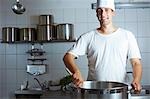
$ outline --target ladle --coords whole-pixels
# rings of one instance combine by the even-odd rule
[[[20,4],[19,0],[16,0],[16,3],[13,4],[12,9],[14,13],[19,14],[23,14],[24,13],[26,9],[25,8],[22,4]]]

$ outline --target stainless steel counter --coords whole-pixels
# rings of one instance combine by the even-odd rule
[[[85,99],[85,98],[80,96],[75,93],[77,92],[71,92],[73,93],[66,91],[68,92],[64,92],[60,90],[55,91],[49,90],[51,91],[36,91],[32,90],[26,91],[28,90],[24,90],[20,91],[22,90],[17,90],[15,93],[15,95],[19,96],[17,97],[21,96],[24,96],[28,98],[18,98],[16,99]],[[140,94],[133,94],[135,93],[129,94],[130,95],[128,99],[150,99],[150,86],[148,85],[149,86],[145,85],[147,86],[143,86],[143,88]],[[87,98],[90,99],[95,99],[93,98]],[[37,98],[33,98],[33,96],[35,97]],[[30,97],[32,98],[29,98]]]
[[[76,99],[74,96],[66,92],[60,91],[46,91],[41,97],[41,99]]]

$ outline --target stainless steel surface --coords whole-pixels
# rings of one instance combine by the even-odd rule
[[[84,98],[84,94],[82,97],[77,97],[77,95],[72,93],[73,94],[71,94],[67,92],[63,92],[60,90],[58,91],[46,91],[42,93],[44,94],[40,97],[43,99],[47,98],[45,99],[87,99],[85,98]],[[141,96],[138,98],[139,97],[129,98],[130,99],[150,99],[149,97]],[[19,94],[20,93],[21,94],[25,92],[18,91],[20,92],[16,92]],[[104,98],[97,97],[96,99],[102,99]],[[96,98],[94,98],[90,97],[92,98],[87,98],[88,99],[94,99]],[[116,99],[118,98],[113,98]],[[109,99],[108,97],[107,99]],[[120,99],[122,99],[121,97]]]
[[[12,9],[14,13],[19,14],[23,14],[24,13],[26,9],[25,8],[22,4],[20,4],[19,0],[16,0],[16,3],[13,4]]]
[[[57,30],[57,39],[60,40],[73,40],[74,38],[74,28],[73,24],[67,23],[63,23],[65,24],[59,24],[56,26]]]
[[[81,89],[90,90],[99,90],[97,91],[101,90],[104,91],[109,90],[107,91],[120,89],[126,88],[127,90],[128,85],[121,83],[117,82],[113,82],[101,81],[84,81],[82,87],[81,85]]]
[[[40,15],[39,18],[39,25],[50,25],[54,24],[54,20],[53,15]]]
[[[35,41],[36,39],[36,29],[34,28],[21,28],[20,31],[20,41]]]
[[[150,85],[142,85],[142,89],[140,93],[130,93],[129,95],[129,99],[150,99]]]
[[[16,95],[23,94],[23,95],[30,94],[34,95],[35,94],[41,94],[42,96],[43,92],[41,89],[37,88],[31,88],[33,89],[25,90],[16,90],[15,93]]]
[[[3,27],[2,30],[2,41],[5,42],[11,42],[18,41],[19,28],[13,27]]]
[[[37,41],[48,41],[52,40],[52,35],[54,32],[54,25],[38,25],[37,39]]]
[[[127,94],[128,89],[128,85],[121,83],[116,82],[112,82],[96,81],[86,81],[82,83],[84,84],[79,88],[81,89],[77,91],[78,95],[77,94],[78,99],[80,97],[82,99],[128,99],[128,92]]]
[[[126,9],[124,8],[128,9],[141,8],[150,8],[150,2],[126,2],[122,3],[120,2],[116,2],[115,4],[115,8],[118,9]],[[97,7],[97,3],[92,3],[91,6],[92,9],[96,9]]]

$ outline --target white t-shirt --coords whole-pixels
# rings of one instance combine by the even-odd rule
[[[129,31],[119,28],[115,32],[108,35],[104,35],[98,32],[96,29],[87,33],[85,33],[79,37],[79,38],[77,41],[68,52],[69,53],[70,53],[77,57],[81,56],[86,54],[88,59],[88,65],[89,69],[88,74],[88,80],[106,81],[110,81],[125,82],[126,68],[127,57],[129,58],[127,59],[136,58],[141,58],[140,52],[138,47],[137,42],[133,34]]]

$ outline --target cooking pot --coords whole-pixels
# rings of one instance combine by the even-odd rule
[[[37,38],[38,41],[48,41],[52,40],[52,36],[54,33],[54,25],[38,25],[38,29]]]
[[[34,28],[21,28],[20,31],[20,41],[35,41],[36,39],[36,29]]]
[[[56,26],[57,34],[57,39],[60,40],[73,40],[74,38],[74,33],[73,28],[74,30],[73,24],[67,23],[62,23],[64,24],[59,24]]]
[[[52,25],[54,23],[54,19],[52,15],[40,15],[39,18],[39,25],[49,25],[47,24]]]
[[[82,86],[79,89],[78,87],[76,93],[78,94],[75,94],[77,98],[78,99],[128,99],[128,85],[127,85],[123,83],[115,82],[99,81],[84,81]]]
[[[3,27],[2,30],[2,41],[5,42],[13,42],[18,41],[19,28],[13,27]]]
[[[75,99],[150,99],[150,85],[142,85],[142,88],[140,92],[138,92],[133,90],[134,88],[131,84],[131,86],[127,84],[116,82],[100,81],[84,81],[82,85],[78,88],[71,82],[65,89],[64,91],[67,90],[71,92],[72,92],[71,97],[75,97]],[[72,74],[68,68],[65,68],[66,70],[69,74],[69,75],[73,75]]]
[[[142,85],[142,87],[141,92],[137,92],[133,90],[131,89],[133,88],[130,89],[131,86],[128,85],[123,83],[116,82],[100,81],[84,81],[82,86],[79,88],[75,87],[72,83],[70,86],[74,89],[69,90],[71,91],[73,96],[70,97],[75,97],[75,99],[150,99],[150,85]]]

